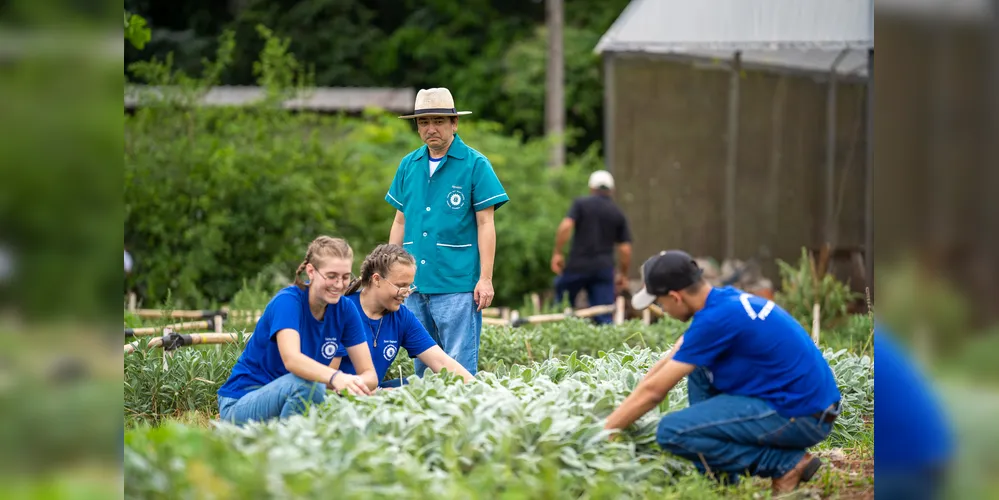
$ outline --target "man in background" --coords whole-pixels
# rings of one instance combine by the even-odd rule
[[[589,180],[590,195],[575,199],[566,216],[558,226],[550,268],[556,274],[555,289],[557,300],[568,299],[570,306],[574,305],[578,293],[585,288],[590,306],[613,304],[617,292],[626,288],[631,256],[631,235],[626,217],[613,200],[614,180],[612,175],[604,169],[591,173]],[[594,317],[594,321],[599,324],[609,324],[612,320],[611,313]],[[571,235],[573,240],[567,261],[563,254],[563,250]],[[615,248],[618,256],[617,271],[615,275]]]

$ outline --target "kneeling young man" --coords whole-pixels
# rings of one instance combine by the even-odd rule
[[[669,316],[691,324],[670,352],[654,366],[623,403],[607,419],[605,429],[624,429],[661,402],[684,376],[688,376],[689,407],[663,416],[658,426],[657,441],[663,449],[692,461],[699,471],[735,481],[743,474],[772,478],[775,493],[793,491],[799,483],[810,480],[822,462],[805,451],[828,437],[839,411],[840,394],[830,366],[801,325],[774,302],[730,287],[714,288],[703,279],[701,269],[687,253],[673,249],[651,257],[642,266],[644,289],[633,297],[633,306],[641,311],[657,301]]]

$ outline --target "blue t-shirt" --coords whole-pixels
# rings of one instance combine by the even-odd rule
[[[386,314],[381,319],[373,320],[366,316],[360,303],[360,293],[355,293],[344,298],[355,306],[363,322],[368,323],[365,327],[367,339],[372,359],[379,381],[383,380],[387,371],[395,359],[400,347],[405,348],[410,357],[415,357],[437,344],[411,311],[403,305],[398,311]],[[341,370],[350,374],[356,374],[356,370],[349,358],[341,360]]]
[[[707,298],[704,308],[696,313],[679,349],[674,356],[674,360],[707,368],[712,373],[712,385],[725,394],[761,398],[781,415],[788,418],[809,415],[822,411],[841,398],[832,370],[819,350],[796,319],[772,301],[729,287],[713,288]]]
[[[308,292],[293,285],[280,291],[268,304],[244,350],[238,359],[227,382],[219,389],[218,395],[224,397],[239,398],[251,391],[259,388],[288,373],[281,358],[275,334],[284,329],[298,330],[302,353],[322,364],[329,365],[334,357],[345,357],[346,348],[365,342],[364,327],[356,309],[349,303],[342,299],[335,304],[328,304],[322,321],[317,321],[309,309]]]
[[[912,471],[921,467],[941,465],[951,458],[953,451],[953,438],[941,406],[932,392],[930,386],[917,368],[882,329],[880,325],[876,325],[874,340],[875,380],[875,467],[878,472]]]

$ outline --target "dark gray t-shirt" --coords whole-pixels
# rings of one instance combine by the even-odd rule
[[[566,272],[590,272],[614,267],[614,248],[617,243],[631,242],[631,236],[626,217],[610,197],[599,195],[591,195],[575,199],[566,216],[575,221],[575,230],[565,269]]]

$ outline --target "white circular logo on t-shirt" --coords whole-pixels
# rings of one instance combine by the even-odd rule
[[[393,345],[387,345],[383,352],[384,358],[389,361],[393,360],[397,353],[397,347]]]
[[[324,357],[328,359],[332,359],[336,353],[338,347],[337,342],[333,339],[329,339],[323,344],[322,349],[322,353]]]
[[[453,190],[447,196],[447,203],[450,208],[454,209],[458,209],[462,207],[464,203],[465,199],[464,195],[461,191]]]

